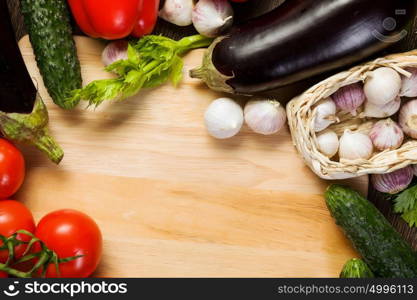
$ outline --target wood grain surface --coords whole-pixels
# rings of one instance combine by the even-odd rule
[[[97,276],[147,277],[217,276],[270,277],[328,277],[337,276],[344,261],[356,255],[329,215],[322,194],[329,183],[319,179],[306,167],[294,148],[287,128],[278,134],[266,137],[255,134],[245,127],[239,135],[230,140],[220,141],[210,138],[205,129],[203,119],[205,109],[212,100],[223,95],[209,90],[199,81],[188,77],[188,71],[202,62],[203,50],[194,51],[186,56],[183,81],[177,89],[169,84],[141,93],[123,102],[109,102],[96,109],[82,107],[67,112],[53,104],[44,87],[36,65],[30,43],[26,35],[20,42],[20,47],[28,68],[48,106],[51,131],[65,151],[65,157],[60,166],[55,166],[36,150],[29,147],[23,149],[27,160],[28,169],[26,182],[17,197],[31,208],[38,219],[49,211],[61,208],[75,208],[90,214],[99,224],[103,232],[105,243],[104,257]],[[103,71],[100,55],[105,45],[99,41],[83,37],[76,37],[84,82],[111,76]],[[367,192],[367,176],[350,182],[360,191]]]
[[[369,193],[369,197],[377,206],[404,237],[417,249],[417,229],[410,229],[406,223],[397,215],[392,212],[392,204],[384,199],[384,197],[370,188]],[[255,1],[244,4],[239,4],[235,5],[235,9],[237,20],[243,20],[259,14],[272,8],[275,7],[279,0],[265,0],[261,1]],[[194,32],[192,27],[184,28],[180,28],[161,21],[156,29],[156,33],[161,33],[170,37],[177,38]],[[19,8],[19,1],[15,0],[7,0],[9,5],[18,40],[25,34],[25,32]],[[414,33],[417,32],[417,22],[416,20],[409,30],[409,35],[401,43],[389,50],[389,52],[394,52],[403,51],[416,48],[417,44],[417,35]],[[79,33],[75,25],[75,32]]]

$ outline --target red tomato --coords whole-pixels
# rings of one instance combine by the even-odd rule
[[[0,235],[7,237],[9,237],[19,230],[25,230],[34,233],[35,231],[35,225],[33,217],[31,213],[28,208],[21,203],[17,201],[11,200],[0,200]],[[26,248],[26,245],[20,245],[15,247],[15,258],[20,258]],[[8,255],[8,250],[0,251],[0,262],[4,263],[7,259]],[[31,237],[22,234],[18,234],[17,238],[22,241],[29,241]],[[0,245],[2,245],[1,241]]]
[[[8,278],[8,274],[4,272],[0,272],[0,278]]]
[[[44,242],[47,247],[56,252],[59,258],[64,258],[82,255],[84,256],[72,261],[60,264],[60,277],[54,265],[49,265],[46,274],[46,278],[54,278],[58,277],[83,278],[90,276],[96,269],[101,258],[102,246],[102,236],[99,228],[92,218],[83,213],[73,210],[66,210],[54,211],[42,218],[37,227],[35,235]]]
[[[25,173],[25,164],[24,159],[20,151],[13,145],[5,139],[0,139],[0,199],[5,199],[15,194],[22,184],[24,179]]]

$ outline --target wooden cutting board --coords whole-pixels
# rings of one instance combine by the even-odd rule
[[[327,212],[322,195],[328,183],[319,179],[305,166],[292,145],[288,129],[276,135],[266,137],[254,134],[245,127],[237,137],[224,141],[215,140],[206,133],[203,121],[204,111],[211,101],[222,95],[211,91],[198,81],[187,77],[188,70],[200,64],[203,51],[198,49],[185,57],[184,81],[177,89],[168,84],[156,89],[142,92],[135,97],[119,103],[107,103],[97,109],[84,109],[85,104],[73,111],[64,111],[54,105],[46,92],[36,66],[27,36],[19,42],[28,67],[49,109],[51,131],[65,150],[65,158],[60,166],[53,165],[40,153],[29,147],[24,148],[28,169],[26,181],[16,198],[27,204],[38,219],[48,212],[62,208],[78,209],[92,216],[102,229],[104,240],[104,255],[96,276],[145,277],[332,277],[337,276],[344,262],[356,254]],[[83,37],[76,37],[85,82],[111,76],[104,72],[100,57],[104,45],[98,41]],[[367,189],[367,177],[350,182],[365,193]]]

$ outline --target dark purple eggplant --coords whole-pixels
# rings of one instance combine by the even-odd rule
[[[210,88],[224,92],[249,95],[269,90],[291,86],[311,77],[355,63],[399,41],[406,36],[406,27],[415,17],[417,1],[408,0],[287,0],[284,4],[264,15],[234,27],[228,35],[218,38],[208,50],[204,58],[202,67],[191,71],[191,76],[205,81]]]
[[[2,46],[0,48],[0,130],[3,136],[13,141],[33,144],[45,153],[54,163],[59,163],[63,157],[63,151],[49,134],[48,126],[48,113],[46,107],[38,93],[28,72],[16,41],[14,31],[11,23],[6,0],[0,0],[0,43]]]

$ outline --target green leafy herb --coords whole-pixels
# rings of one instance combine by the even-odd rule
[[[402,218],[408,223],[410,227],[417,226],[417,185],[415,185],[402,192],[395,198],[394,211],[402,214]]]
[[[92,82],[82,89],[72,90],[71,97],[66,100],[69,104],[76,103],[81,100],[86,100],[91,105],[99,106],[103,101],[110,100],[122,100],[136,94],[143,88],[152,88],[160,85],[169,80],[176,86],[181,81],[182,77],[183,62],[181,56],[191,49],[206,47],[211,44],[212,39],[197,35],[192,36],[176,41],[166,37],[153,35],[148,35],[139,40],[135,45],[129,45],[128,50],[128,59],[117,61],[106,68],[106,71],[115,73],[119,76],[113,79],[97,80]]]
[[[404,213],[411,210],[416,206],[417,198],[417,185],[414,186],[409,188],[400,193],[395,199],[394,211],[397,213]]]
[[[413,209],[406,212],[402,214],[402,218],[408,223],[410,227],[412,227],[417,225],[417,206],[413,208]]]

